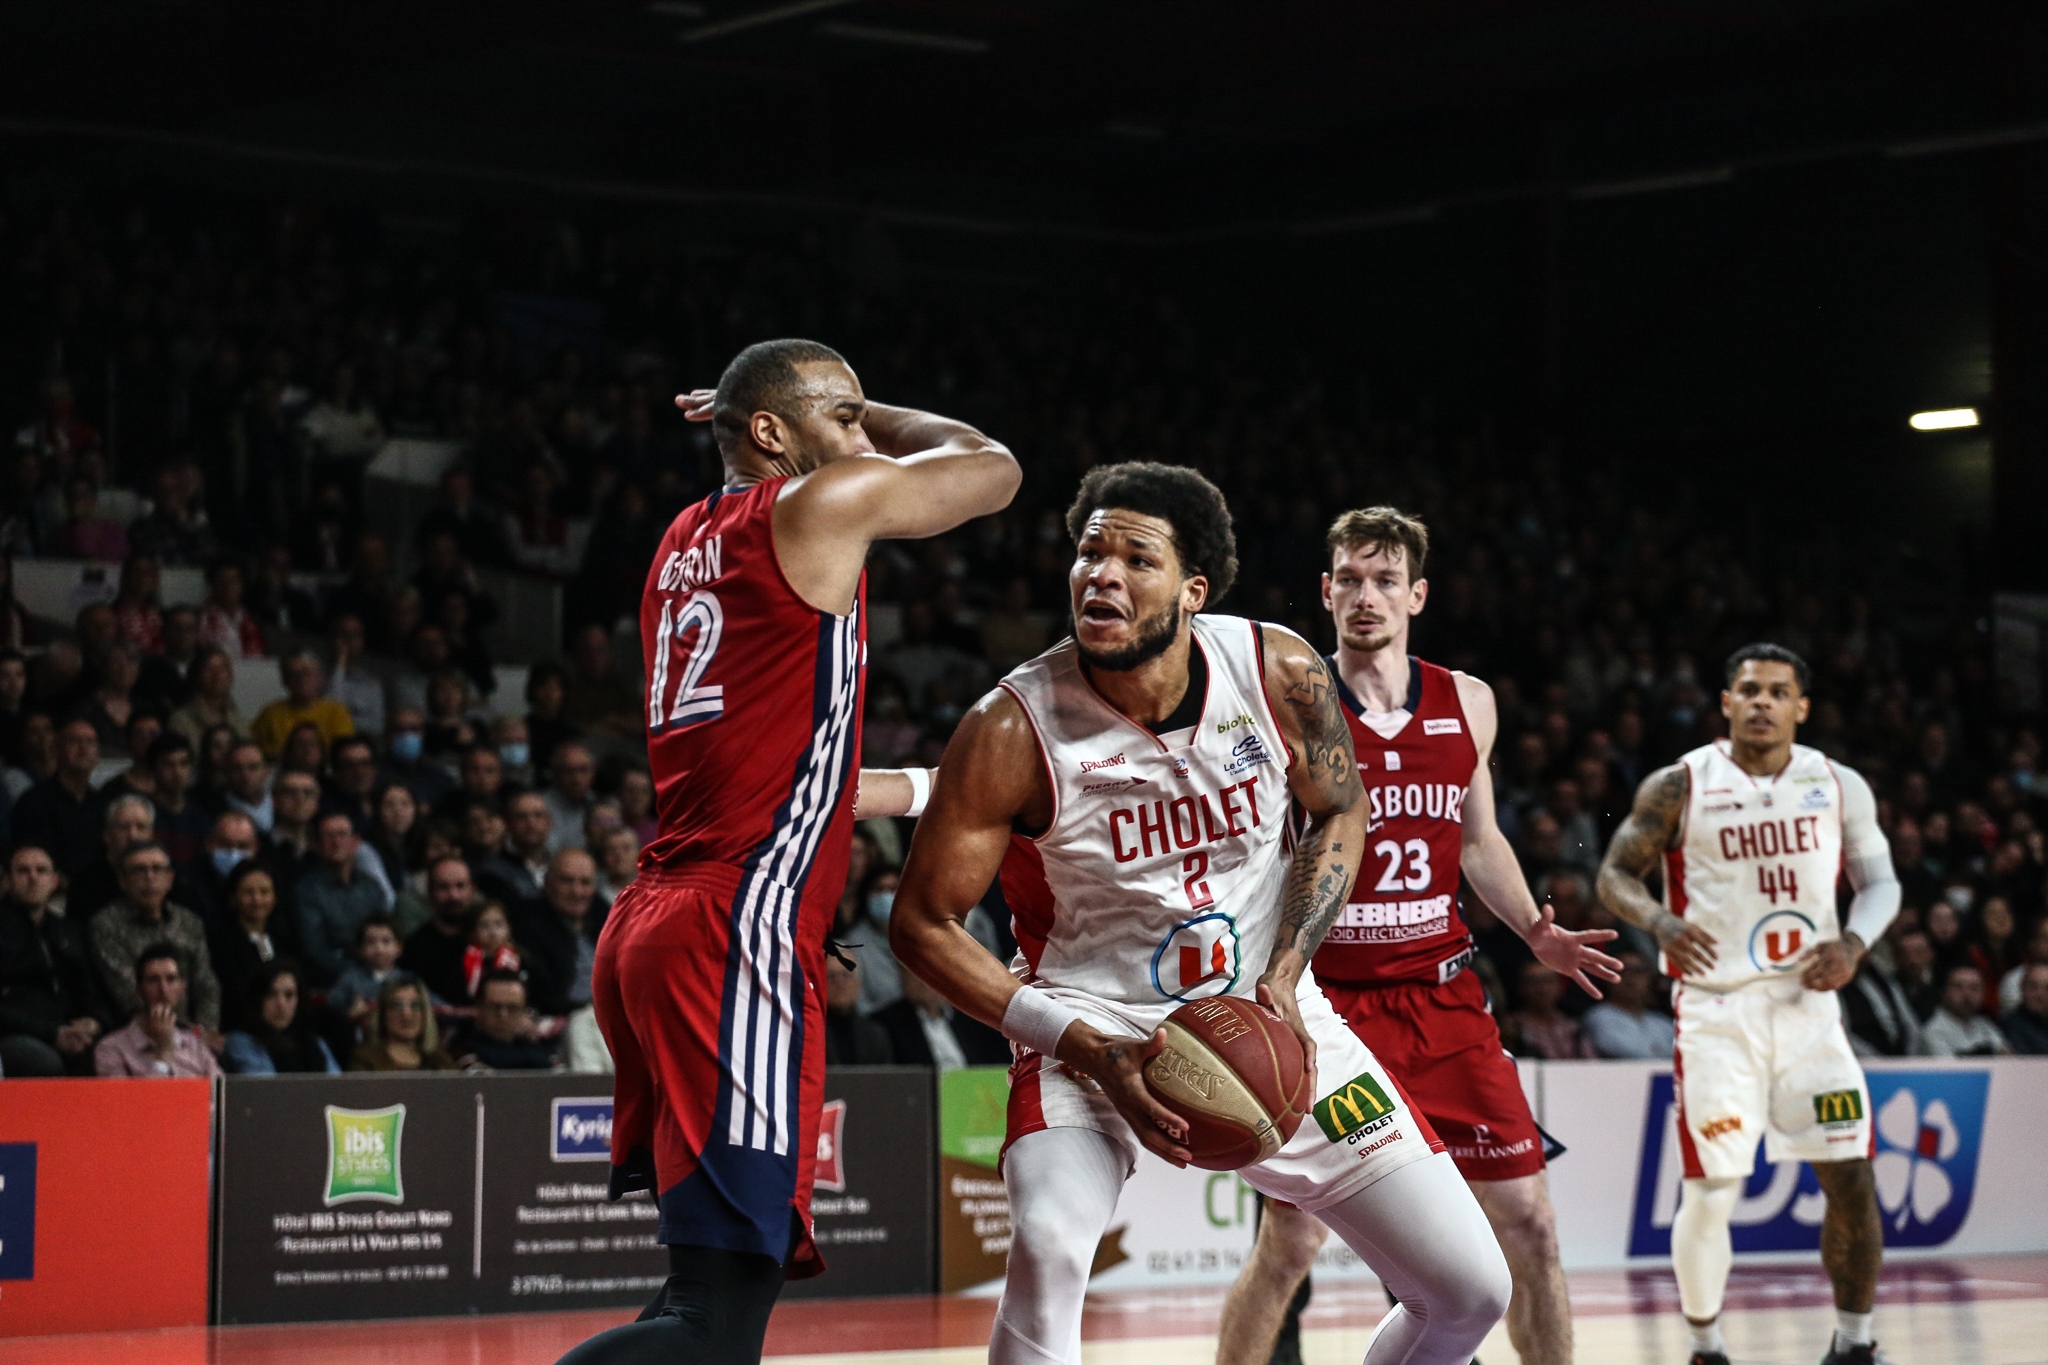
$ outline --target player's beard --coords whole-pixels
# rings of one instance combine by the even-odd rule
[[[1097,652],[1080,643],[1078,624],[1070,619],[1070,626],[1083,661],[1092,669],[1110,672],[1128,672],[1162,655],[1177,640],[1181,627],[1181,614],[1178,601],[1174,599],[1153,616],[1137,622],[1134,638],[1127,644],[1115,650]]]
[[[1341,633],[1342,643],[1348,649],[1362,653],[1375,653],[1392,645],[1398,635],[1398,629],[1390,624],[1382,624],[1369,634],[1346,629]]]

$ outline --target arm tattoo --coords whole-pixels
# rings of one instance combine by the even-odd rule
[[[1301,676],[1290,684],[1284,697],[1300,728],[1304,766],[1309,780],[1324,791],[1334,805],[1346,808],[1362,794],[1349,729],[1343,716],[1326,665],[1321,658],[1310,653]]]
[[[1328,819],[1313,819],[1294,855],[1282,897],[1281,920],[1275,946],[1293,948],[1305,958],[1312,957],[1343,908],[1350,883],[1343,842],[1332,838]]]
[[[1597,877],[1597,893],[1604,904],[1616,915],[1639,927],[1650,928],[1665,914],[1643,881],[1656,866],[1677,832],[1690,795],[1689,769],[1677,763],[1649,776],[1640,788],[1630,814],[1615,832]]]

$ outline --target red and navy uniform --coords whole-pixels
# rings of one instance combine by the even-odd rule
[[[642,852],[639,877],[619,894],[598,944],[593,981],[597,1017],[616,1061],[613,1194],[650,1187],[660,1198],[660,1242],[787,1257],[792,1278],[823,1269],[811,1236],[810,1202],[824,1080],[823,950],[846,874],[856,791],[865,655],[865,579],[847,615],[820,612],[802,600],[783,575],[774,546],[771,512],[784,479],[715,493],[677,516],[651,565],[641,607],[646,719],[659,832]]]
[[[1402,1084],[1469,1180],[1505,1180],[1542,1171],[1543,1143],[1479,981],[1466,970],[1476,950],[1459,910],[1464,802],[1479,756],[1451,671],[1411,658],[1407,722],[1390,740],[1362,722],[1362,705],[1329,663],[1348,721],[1371,814],[1365,854],[1351,900],[1312,961],[1314,975],[1337,1011]]]

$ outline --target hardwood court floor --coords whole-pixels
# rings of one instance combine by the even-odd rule
[[[9,1365],[549,1365],[574,1343],[627,1315],[577,1312],[482,1317],[0,1339],[0,1360]],[[1902,1262],[1888,1266],[1880,1292],[1875,1329],[1883,1354],[1899,1365],[2048,1365],[2048,1255]],[[782,1365],[970,1365],[985,1359],[992,1299],[914,1298],[791,1302],[779,1307],[769,1333],[768,1353]],[[1688,1350],[1668,1269],[1576,1273],[1571,1276],[1579,1365],[1684,1365]],[[1735,1365],[1815,1365],[1834,1321],[1828,1287],[1816,1264],[1737,1268],[1724,1324]],[[1084,1331],[1088,1365],[1203,1365],[1212,1359],[1220,1289],[1092,1295]],[[1352,1284],[1322,1291],[1304,1321],[1306,1365],[1356,1365],[1385,1304],[1376,1286]],[[1489,1365],[1512,1365],[1516,1357],[1498,1328],[1479,1353]]]

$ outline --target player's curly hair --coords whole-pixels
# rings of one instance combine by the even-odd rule
[[[1174,542],[1186,576],[1204,576],[1209,582],[1208,604],[1212,605],[1229,591],[1237,576],[1238,566],[1231,512],[1220,490],[1195,469],[1154,462],[1127,462],[1094,467],[1086,474],[1065,519],[1070,536],[1078,544],[1091,514],[1099,509],[1118,508],[1166,520],[1174,529]]]

